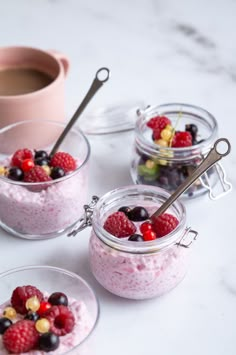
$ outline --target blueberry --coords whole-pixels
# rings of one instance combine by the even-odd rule
[[[128,215],[131,210],[131,208],[127,206],[122,206],[124,207],[120,207],[118,211],[121,212],[125,213],[127,215],[128,217]]]
[[[127,239],[130,241],[139,241],[137,242],[141,241],[144,241],[142,236],[138,234],[134,234],[132,235]]]
[[[0,319],[0,334],[2,334],[12,325],[12,321],[9,319],[5,317],[1,318]]]
[[[34,157],[35,159],[40,158],[46,158],[47,160],[48,156],[48,155],[46,151],[40,150],[39,151],[35,151],[35,156]]]
[[[62,168],[58,167],[54,167],[52,170],[51,174],[51,178],[53,179],[57,179],[62,177],[65,176],[65,172]]]
[[[40,166],[47,165],[48,165],[48,159],[44,157],[40,157],[35,159],[35,164]]]
[[[40,317],[38,313],[34,312],[30,312],[23,318],[26,319],[36,322]]]
[[[128,214],[128,218],[133,221],[143,221],[149,218],[149,215],[147,211],[144,207],[138,206],[136,207],[134,207]]]
[[[42,334],[39,339],[39,346],[40,350],[42,350],[46,352],[52,351],[56,350],[59,346],[60,341],[58,336],[53,333],[49,332]]]
[[[23,180],[24,176],[24,174],[22,170],[20,168],[16,167],[13,167],[9,169],[8,174],[8,178],[15,181],[19,181]]]
[[[68,299],[66,295],[64,293],[60,292],[56,292],[52,294],[51,294],[48,300],[49,303],[53,305],[61,305],[68,306]]]

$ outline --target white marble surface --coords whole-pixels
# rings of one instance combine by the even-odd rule
[[[91,105],[94,109],[112,104],[141,101],[153,104],[172,102],[186,102],[204,107],[215,115],[219,123],[221,135],[229,138],[234,146],[236,126],[235,96],[236,92],[236,44],[234,39],[236,28],[235,16],[236,10],[236,1],[232,0],[161,0],[123,0],[119,1],[43,0],[39,1],[25,0],[0,1],[0,45],[27,45],[50,49],[57,49],[67,54],[71,60],[71,67],[66,86],[67,117],[71,115],[90,84],[96,70],[101,66],[108,66],[112,71],[112,78],[98,94]],[[79,237],[72,239],[64,237],[48,241],[31,242],[14,238],[0,231],[0,271],[27,264],[47,264],[62,267],[77,272],[92,284],[98,295],[101,303],[101,318],[96,334],[98,342],[97,354],[161,355],[234,355],[236,351],[235,332],[236,306],[236,236],[234,205],[236,197],[236,156],[234,150],[224,162],[234,189],[230,195],[216,202],[211,202],[206,197],[187,203],[188,223],[201,234],[193,247],[192,264],[186,279],[173,291],[162,298],[143,302],[132,302],[115,297],[102,289],[93,278],[88,267],[87,254],[89,230],[84,231]],[[130,148],[133,140],[133,132],[120,135],[90,138],[92,148],[90,193],[101,195],[114,187],[131,183],[129,175]]]

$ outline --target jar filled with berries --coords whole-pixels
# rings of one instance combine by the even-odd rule
[[[134,152],[131,167],[131,174],[133,181],[137,184],[146,184],[160,187],[170,192],[175,191],[178,186],[190,175],[208,153],[217,138],[218,125],[213,115],[201,108],[192,105],[176,103],[171,103],[153,107],[149,107],[142,111],[137,111],[138,118],[136,122]],[[196,197],[212,189],[216,184],[219,178],[216,166],[211,168],[188,189],[183,197]]]

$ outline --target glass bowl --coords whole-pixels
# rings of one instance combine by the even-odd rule
[[[88,285],[86,281],[76,274],[66,270],[50,266],[45,266],[38,265],[34,266],[28,266],[12,269],[6,272],[0,273],[0,282],[1,286],[0,299],[0,311],[7,305],[14,289],[19,286],[31,285],[36,287],[43,293],[50,294],[54,292],[62,292],[66,294],[71,305],[75,300],[80,301],[80,308],[81,319],[84,315],[83,322],[77,322],[73,331],[73,338],[76,334],[72,348],[68,349],[68,338],[72,333],[66,335],[60,338],[60,347],[50,354],[64,355],[66,354],[83,355],[93,353],[91,349],[93,346],[93,334],[99,318],[99,304],[96,296],[92,288]],[[0,340],[0,354],[4,351],[2,348],[1,337]],[[30,354],[39,354],[39,350],[38,351],[30,352]],[[40,351],[40,355],[45,353]]]
[[[83,212],[83,206],[87,201],[88,179],[88,164],[90,153],[90,146],[88,140],[84,135],[77,127],[73,127],[69,132],[60,147],[58,151],[63,151],[72,155],[75,159],[78,167],[72,172],[62,178],[41,183],[30,183],[15,181],[0,175],[0,226],[7,231],[12,234],[19,237],[29,239],[46,239],[58,236],[66,232],[80,217]],[[41,121],[34,120],[30,121],[24,121],[5,127],[0,130],[0,166],[9,166],[10,159],[9,158],[16,150],[26,148],[33,150],[44,150],[50,152],[55,142],[65,127],[65,124],[53,121]]]

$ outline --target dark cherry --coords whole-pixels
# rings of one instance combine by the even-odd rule
[[[34,312],[30,312],[23,318],[29,320],[36,322],[40,317],[38,313]]]
[[[186,124],[185,126],[185,130],[191,134],[192,136],[193,141],[195,141],[197,136],[198,131],[198,127],[194,124]]]
[[[135,241],[139,242],[144,241],[143,237],[141,237],[143,236],[138,234],[134,234],[132,235],[127,239],[130,241],[134,241],[137,242]]]
[[[125,213],[127,215],[128,217],[128,215],[131,210],[131,208],[127,206],[122,206],[124,207],[120,207],[118,211],[121,212]]]
[[[16,167],[13,167],[9,169],[8,174],[8,178],[15,181],[19,181],[23,180],[24,176],[24,174],[22,170],[20,168]]]
[[[58,167],[56,167],[52,169],[51,175],[50,175],[52,179],[57,179],[62,177],[65,176],[65,172],[62,168]]]
[[[56,292],[52,294],[51,294],[49,298],[48,297],[48,302],[52,305],[61,305],[68,306],[68,299],[66,295],[64,293],[60,292]]]
[[[35,154],[34,159],[36,160],[38,158],[46,158],[47,160],[48,156],[48,155],[46,151],[40,150],[39,151],[35,151]]]
[[[48,165],[48,159],[44,157],[38,157],[40,158],[36,158],[34,162],[35,162],[35,164],[40,166],[47,165]]]
[[[5,317],[1,317],[3,318],[0,318],[0,334],[2,334],[12,325],[12,321],[9,319]]]
[[[149,215],[147,211],[144,207],[138,206],[136,207],[134,207],[128,214],[128,218],[133,221],[143,221],[148,219],[149,217]]]
[[[39,339],[39,346],[40,350],[42,350],[46,352],[52,351],[56,350],[59,346],[60,340],[58,336],[53,333],[49,332],[42,334]]]

